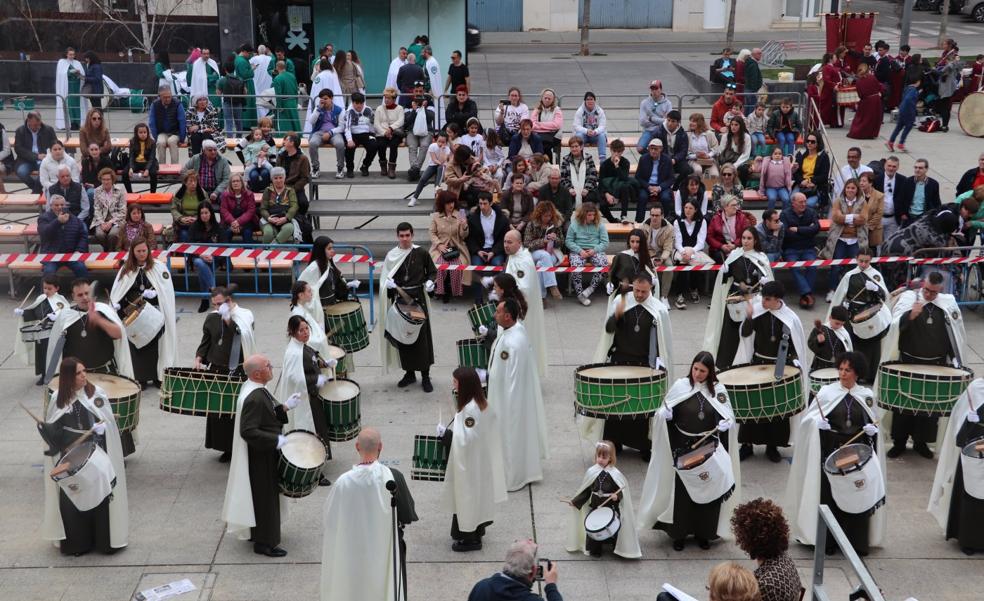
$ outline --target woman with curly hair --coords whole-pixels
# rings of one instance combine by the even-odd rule
[[[754,560],[758,561],[758,567],[753,571],[759,587],[762,601],[799,601],[802,585],[795,564],[787,553],[789,538],[789,526],[781,508],[769,499],[757,498],[736,507],[731,519],[731,525],[736,544]]]

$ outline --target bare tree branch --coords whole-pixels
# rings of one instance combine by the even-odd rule
[[[15,7],[17,11],[28,24],[31,30],[33,36],[38,47],[38,51],[42,52],[43,48],[34,20],[30,2],[27,0],[17,0],[15,3]]]
[[[169,9],[161,15],[157,10],[151,11],[151,0],[134,0],[140,31],[139,35],[131,29],[130,24],[120,18],[104,0],[87,0],[88,4],[109,21],[123,27],[141,50],[143,50],[153,62],[154,50],[161,39],[167,24],[171,17],[179,8],[191,4],[202,4],[202,0],[171,0]],[[159,0],[155,4],[160,4]]]

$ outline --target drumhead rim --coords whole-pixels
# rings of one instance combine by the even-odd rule
[[[661,369],[655,370],[647,366],[638,365],[603,363],[595,363],[578,366],[575,370],[575,378],[576,382],[580,382],[596,384],[601,383],[633,384],[648,383],[654,384],[667,381],[667,373],[665,369]],[[634,368],[652,371],[655,374],[647,377],[617,378],[600,378],[596,376],[586,375],[583,373],[589,369],[610,368],[619,368],[617,367]]]
[[[775,380],[771,374],[774,373],[774,366],[767,364],[762,364],[744,363],[746,364],[735,365],[726,370],[722,370],[717,374],[718,380],[721,383],[730,391],[732,389],[739,390],[750,390],[765,383],[773,383],[777,385],[784,385],[792,382],[800,378],[800,368],[788,364],[784,366],[784,376],[779,380]],[[764,382],[746,383],[728,383],[725,374],[736,372],[747,368],[753,368],[764,373],[769,374],[770,378]]]

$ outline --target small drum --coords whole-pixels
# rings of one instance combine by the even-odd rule
[[[743,298],[739,299],[731,300],[726,301],[727,314],[733,322],[742,323],[745,319],[747,312],[748,301]]]
[[[469,338],[456,341],[459,363],[459,367],[471,367],[479,369],[488,369],[489,363],[489,349],[480,341]]]
[[[606,418],[624,416],[638,416],[653,415],[662,403],[666,390],[666,372],[645,366],[602,364],[591,364],[578,367],[575,371],[575,407],[578,413],[589,417]]]
[[[121,433],[134,430],[139,425],[139,414],[141,391],[139,384],[135,381],[125,377],[111,374],[90,373],[87,376],[87,380],[105,391],[108,398],[119,429]],[[59,376],[55,375],[48,385],[48,398],[53,401],[57,395]]]
[[[160,391],[160,408],[164,411],[186,415],[199,416],[234,416],[240,387],[246,379],[244,375],[215,373],[191,368],[166,367]]]
[[[616,535],[620,529],[620,521],[618,513],[612,508],[608,506],[596,508],[588,513],[584,520],[584,528],[587,536],[596,541],[604,541],[609,539]]]
[[[413,301],[407,302],[399,298],[390,305],[387,315],[386,331],[392,338],[401,344],[408,345],[414,344],[419,336],[421,329],[427,318],[427,314],[418,302]]]
[[[830,367],[832,368],[822,368],[811,371],[809,375],[810,381],[810,390],[815,394],[824,386],[828,384],[834,383],[839,381],[839,373],[837,368]]]
[[[714,440],[695,450],[684,449],[686,452],[678,454],[674,466],[690,497],[695,503],[704,504],[715,501],[727,494],[735,487],[735,481],[730,456],[718,440]]]
[[[962,448],[960,459],[965,491],[971,496],[977,499],[984,500],[984,438],[979,438],[968,443]]]
[[[138,349],[146,346],[155,339],[164,326],[165,320],[162,312],[155,306],[149,303],[145,303],[125,317],[124,323],[127,339]]]
[[[93,442],[83,442],[62,457],[51,472],[50,476],[79,511],[88,511],[96,507],[110,495],[116,482],[116,475],[110,457],[101,447]]]
[[[474,305],[468,310],[467,314],[471,324],[473,331],[477,337],[479,334],[479,327],[483,325],[487,327],[492,327],[488,324],[494,324],[495,319],[494,316],[496,308],[496,304],[491,302],[478,305]]]
[[[356,301],[345,301],[323,307],[328,340],[350,353],[356,352],[365,348],[369,345],[369,336],[361,303]]]
[[[831,490],[831,494],[842,511],[853,514],[863,514],[880,506],[885,500],[885,484],[882,470],[871,446],[861,443],[856,443],[841,447],[830,454],[824,462],[823,468]]]
[[[423,435],[414,435],[414,452],[412,457],[411,480],[436,481],[444,481],[448,459],[448,449],[444,446],[442,437]]]
[[[305,430],[294,430],[286,434],[287,444],[279,450],[278,468],[280,490],[283,495],[293,498],[300,498],[308,495],[318,487],[323,467],[327,458],[327,450],[324,442],[315,434]]]
[[[958,119],[960,127],[967,135],[977,137],[984,137],[984,91],[979,91],[967,95],[962,101],[958,113]]]
[[[767,364],[746,365],[733,367],[718,374],[719,381],[726,387],[738,423],[768,421],[784,418],[800,412],[804,407],[804,398],[799,367],[784,365],[783,376],[778,382],[774,377],[775,365]]]
[[[361,430],[360,395],[360,387],[356,382],[346,379],[337,379],[326,382],[318,392],[325,412],[328,428],[328,441],[333,442],[342,442],[354,439]]]
[[[968,387],[973,377],[973,372],[969,368],[919,364],[908,364],[896,362],[885,362],[879,366],[877,394],[880,406],[901,411],[909,415],[948,416],[956,401]]]
[[[874,338],[885,332],[891,326],[892,316],[891,312],[886,305],[879,303],[879,304],[871,306],[855,315],[851,320],[851,328],[854,334],[860,338],[865,340]]]
[[[49,339],[52,330],[53,322],[48,320],[43,320],[26,325],[20,328],[21,337],[23,342],[29,344]]]
[[[342,347],[328,344],[328,356],[338,362],[335,368],[335,376],[338,378],[343,378],[347,377],[347,373],[345,370],[345,362],[343,361],[347,353]]]
[[[856,105],[861,100],[854,85],[844,85],[836,88],[838,106],[843,106],[847,107]]]

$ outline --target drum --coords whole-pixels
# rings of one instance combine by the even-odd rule
[[[345,364],[344,360],[347,353],[342,347],[328,344],[328,356],[337,361],[335,369],[335,376],[338,378],[343,378],[347,377],[347,371],[345,371]]]
[[[361,303],[356,301],[345,301],[323,307],[328,338],[331,343],[340,347],[349,353],[356,352],[365,348],[369,345],[369,336]]]
[[[831,489],[831,493],[839,509],[850,514],[862,514],[873,510],[882,505],[885,499],[885,483],[880,463],[874,456],[874,452],[871,446],[861,443],[856,443],[843,446],[830,454],[824,462],[823,469]]]
[[[224,374],[189,368],[167,367],[164,371],[164,377],[160,391],[160,408],[165,411],[179,414],[197,416],[234,416],[240,387],[246,379],[244,375]]]
[[[960,459],[965,491],[971,496],[977,499],[984,500],[984,438],[977,438],[962,447]]]
[[[727,300],[726,302],[727,314],[733,322],[739,323],[743,322],[747,314],[748,301],[743,299],[739,300]]]
[[[908,414],[932,416],[948,416],[956,401],[968,387],[973,377],[973,372],[967,368],[955,368],[947,366],[885,362],[880,365],[877,382],[879,406],[901,411]]]
[[[33,343],[49,339],[53,324],[53,321],[45,320],[26,325],[20,328],[21,337],[24,343]]]
[[[674,466],[690,497],[695,503],[704,504],[715,501],[727,494],[735,487],[735,481],[730,456],[715,439],[695,450],[686,449],[676,457]]]
[[[853,106],[860,102],[860,98],[854,85],[846,85],[844,86],[838,86],[836,89],[838,106]]]
[[[79,444],[63,456],[51,471],[50,476],[79,511],[88,511],[98,506],[111,493],[116,481],[116,474],[108,454],[98,445],[90,441]]]
[[[444,445],[441,437],[422,435],[414,435],[414,450],[412,458],[411,480],[436,481],[444,481],[447,467],[448,455],[448,450]]]
[[[127,338],[138,349],[144,347],[154,340],[164,326],[164,317],[162,312],[152,304],[146,302],[126,316],[124,323]]]
[[[305,430],[294,430],[286,434],[287,442],[279,451],[278,468],[280,490],[283,495],[293,498],[300,498],[308,495],[318,487],[323,467],[327,458],[327,450],[324,442],[315,434]]]
[[[479,327],[483,325],[488,327],[495,322],[494,316],[496,308],[496,304],[491,302],[478,305],[474,305],[468,310],[467,314],[473,331],[477,337],[479,334]]]
[[[834,383],[839,381],[839,373],[837,368],[830,367],[832,368],[822,368],[811,371],[809,375],[810,381],[810,390],[815,394],[824,386],[828,384]]]
[[[584,528],[587,536],[596,541],[604,541],[611,538],[617,534],[620,529],[620,521],[618,513],[612,508],[608,506],[603,506],[590,511],[584,519]]]
[[[777,381],[774,376],[775,368],[772,364],[749,365],[745,364],[733,367],[718,374],[719,381],[726,387],[738,423],[768,421],[788,417],[801,411],[804,407],[804,398],[799,368],[789,365],[784,366],[783,377]]]
[[[464,367],[471,367],[479,369],[488,369],[489,363],[489,349],[481,341],[469,338],[456,341],[459,362],[459,366]]]
[[[87,380],[105,391],[108,398],[119,429],[121,433],[134,430],[139,422],[139,415],[141,388],[137,382],[126,377],[110,374],[91,373],[87,374]],[[59,376],[55,375],[48,385],[48,396],[52,401],[56,397],[58,388]],[[44,409],[47,410],[47,402]]]
[[[851,320],[851,327],[854,334],[860,338],[865,340],[874,338],[884,333],[891,326],[892,316],[891,312],[885,304],[881,304],[871,306],[855,315]]]
[[[967,95],[962,101],[958,113],[958,117],[959,125],[967,135],[977,137],[984,137],[984,91],[979,91]]]
[[[411,345],[415,343],[426,320],[427,316],[420,304],[414,301],[407,302],[400,297],[389,306],[386,322],[386,333],[399,343],[406,345]]]
[[[361,430],[360,395],[360,387],[356,382],[346,379],[337,379],[326,382],[318,392],[326,415],[328,427],[328,441],[335,442],[342,442],[354,439]]]
[[[600,363],[580,366],[575,371],[575,407],[578,413],[589,417],[608,418],[612,417],[653,415],[662,403],[666,391],[667,379],[665,370],[655,370],[647,366],[617,365]]]

